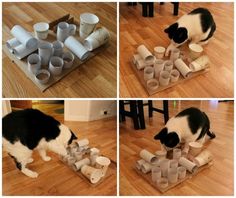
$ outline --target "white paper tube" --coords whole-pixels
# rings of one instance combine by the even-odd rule
[[[13,52],[13,49],[18,46],[22,44],[15,38],[13,38],[11,39],[6,42],[6,45],[10,52]]]
[[[169,183],[176,183],[178,180],[178,173],[177,168],[169,168],[168,171],[168,179]]]
[[[191,70],[183,61],[182,59],[177,59],[174,63],[176,67],[183,76],[185,78],[189,77],[192,71]]]
[[[154,64],[154,71],[155,75],[154,73],[155,78],[157,78],[158,80],[161,70],[162,72],[164,68],[164,64],[165,62],[163,60],[159,59],[157,59]]]
[[[207,68],[208,62],[209,64],[209,60],[208,56],[204,55],[202,56],[201,56],[192,62],[191,62],[189,66],[192,71],[192,72],[196,72],[204,69]]]
[[[178,161],[174,159],[170,160],[170,168],[176,168],[177,170],[178,165]]]
[[[171,50],[170,60],[174,61],[179,58],[180,54],[180,50],[177,48]]]
[[[213,157],[211,153],[209,151],[205,150],[204,151],[200,153],[196,158],[195,156],[195,160],[196,162],[199,167],[204,165],[210,162],[211,160],[212,162]]]
[[[88,146],[89,144],[89,140],[85,138],[86,139],[78,140],[76,142],[80,148],[81,147]]]
[[[49,81],[50,77],[50,73],[49,71],[45,69],[40,69],[42,70],[38,70],[35,75],[35,81],[41,84],[45,84]]]
[[[156,156],[151,153],[145,149],[144,149],[140,151],[140,157],[146,161],[150,163],[154,163],[157,159]]]
[[[174,69],[172,70],[171,70],[170,74],[170,78],[171,82],[174,82],[178,81],[180,74],[178,70]]]
[[[100,155],[98,154],[91,154],[93,155],[90,154],[91,165],[94,166],[96,163],[96,158]]]
[[[146,64],[144,60],[142,59],[138,60],[137,61],[136,66],[138,70],[140,70],[144,68],[145,66],[146,68]]]
[[[165,159],[167,154],[167,151],[165,150],[159,150],[155,152],[155,156],[156,155],[158,159]]]
[[[139,54],[142,58],[143,60],[147,61],[151,61],[155,58],[154,57],[151,53],[144,45],[140,45],[137,49],[137,50]]]
[[[100,150],[94,147],[90,149],[90,153],[91,155],[95,154],[99,154],[100,152]]]
[[[160,74],[159,78],[159,82],[161,86],[167,86],[169,84],[170,78],[170,73],[167,71],[161,71]]]
[[[11,34],[27,48],[31,49],[33,48],[37,48],[38,42],[39,41],[35,38],[28,32],[22,27],[19,25],[15,25],[11,30]]]
[[[101,170],[97,169],[87,165],[84,165],[81,169],[81,173],[87,177],[90,181],[90,182],[94,184],[95,183],[96,183],[100,180],[102,176],[101,174]]]
[[[90,13],[82,13],[80,16],[80,36],[81,38],[85,38],[90,34],[92,33],[95,28],[97,23],[99,22],[99,18],[94,14]]]
[[[176,148],[174,149],[173,150],[173,159],[177,159],[177,160],[181,157],[182,151],[181,153],[181,149]]]
[[[166,159],[163,159],[162,161],[161,159],[160,166],[162,172],[162,176],[165,177],[168,175],[168,170],[170,166],[170,160]]]
[[[41,59],[39,55],[37,54],[30,54],[32,55],[28,56],[27,60],[28,66],[28,71],[32,72],[30,73],[36,74],[37,72],[41,67]]]
[[[168,183],[168,179],[166,178],[159,178],[161,179],[157,180],[157,186],[162,189],[163,189],[167,188],[169,184]]]
[[[147,162],[143,159],[141,159],[136,162],[136,166],[138,170],[141,170],[142,165]]]
[[[53,47],[54,51],[53,49],[53,54],[54,56],[58,56],[61,57],[63,53],[63,49],[64,45],[61,41],[57,40],[59,41],[55,41],[52,43]]]
[[[76,31],[76,26],[73,24],[69,24],[66,22],[60,22],[57,26],[57,40],[58,40],[62,42],[64,42],[68,36],[74,35]]]
[[[134,54],[133,57],[133,62],[136,66],[138,60],[142,60],[141,56],[138,54]]]
[[[154,78],[154,68],[150,66],[148,66],[144,68],[144,80],[146,81],[150,79]]]
[[[35,48],[31,48],[30,50],[30,48],[26,48],[22,43],[21,45],[19,45],[13,49],[13,53],[18,59],[22,59],[32,53],[36,51],[37,49],[37,45]]]
[[[194,60],[198,58],[199,56],[200,58],[200,56],[203,51],[203,50],[202,46],[198,44],[192,43],[193,44],[189,44],[190,55],[189,53],[189,55],[192,60]]]
[[[77,160],[73,157],[71,156],[67,158],[67,162],[69,166],[72,166],[76,161]]]
[[[72,67],[74,60],[74,56],[71,52],[67,51],[69,52],[66,52],[62,54],[62,58],[64,62],[64,64],[63,68],[67,69]]]
[[[146,174],[150,172],[152,167],[151,164],[148,163],[148,162],[144,162],[146,163],[142,164],[141,169],[142,172]]]
[[[198,154],[201,152],[202,146],[203,145],[197,142],[190,142],[189,145],[189,152],[188,153],[193,156],[199,155]]]
[[[164,70],[170,72],[173,68],[173,61],[169,60],[165,62],[164,65]]]
[[[181,166],[177,168],[178,172],[178,178],[181,179],[185,178],[186,176],[186,168],[182,166]]]
[[[38,54],[40,55],[41,59],[41,61],[42,65],[47,66],[48,66],[50,59],[53,54],[53,45],[51,43],[43,41],[44,42],[40,42],[38,46]]]
[[[161,171],[160,167],[152,167],[151,172],[152,170],[152,181],[155,182],[159,179],[161,178]]]
[[[78,57],[80,58],[78,59],[85,60],[89,55],[89,51],[77,40],[72,36],[69,36],[65,41],[65,46],[69,49]]]
[[[154,48],[154,56],[158,59],[162,59],[164,57],[165,49],[165,48],[161,46],[158,46]]]
[[[64,62],[62,58],[56,56],[52,56],[50,59],[49,65],[49,69],[52,74],[56,76],[61,74],[62,72],[62,70]]]
[[[33,28],[34,27],[35,36],[39,39],[46,39],[48,35],[49,29],[49,24],[44,22],[41,22],[34,24]]]
[[[110,35],[108,30],[104,27],[100,28],[99,28],[91,34],[85,39],[84,44],[85,48],[86,48],[90,51],[91,51],[103,45],[109,41],[110,39]]]
[[[109,166],[111,162],[109,158],[101,156],[100,156],[96,158],[96,168],[97,168],[101,169],[102,173],[103,178],[105,176]]]
[[[159,85],[159,81],[156,79],[151,79],[147,80],[147,85],[148,89],[153,90],[154,91],[158,89]]]
[[[76,169],[76,170],[80,170],[82,166],[87,165],[91,164],[90,163],[90,159],[89,158],[85,158],[75,163],[74,164],[74,165]]]
[[[185,167],[189,172],[194,173],[196,172],[198,168],[196,164],[183,157],[182,156],[179,160],[179,164]]]

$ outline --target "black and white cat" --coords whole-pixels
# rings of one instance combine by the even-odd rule
[[[38,150],[39,154],[44,161],[48,161],[52,158],[46,155],[46,150],[52,151],[60,155],[67,155],[66,147],[71,144],[73,140],[78,138],[74,134],[69,128],[53,118],[53,117],[47,115],[38,110],[34,109],[26,109],[14,112],[13,112],[5,116],[2,120],[3,142],[3,147],[14,160],[18,169],[23,173],[28,176],[34,178],[38,177],[38,173],[30,170],[26,167],[28,163],[33,162],[32,154],[33,150]]]
[[[155,135],[154,139],[159,140],[160,140],[162,146],[168,150],[172,149],[180,145],[180,143],[184,143],[185,145],[184,152],[187,152],[188,143],[196,141],[202,144],[205,142],[205,138],[207,134],[211,139],[215,138],[215,134],[212,132],[210,132],[210,122],[208,117],[205,113],[198,109],[193,107],[192,107],[182,111],[175,116],[168,120],[168,121],[163,129],[156,135]]]
[[[192,42],[190,43],[196,43],[202,45],[208,43],[209,40],[213,35],[216,29],[216,25],[214,21],[213,17],[209,11],[210,10],[208,10],[204,8],[199,8],[195,9],[189,13],[181,17],[174,23],[163,31],[169,35],[167,36],[171,39],[171,43],[168,47],[166,51],[166,56],[168,56],[170,50],[174,48],[178,47],[183,44],[189,40]]]

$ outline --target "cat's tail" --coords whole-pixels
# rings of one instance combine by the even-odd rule
[[[214,139],[216,137],[215,133],[208,130],[207,133],[207,135],[211,138],[209,139]]]

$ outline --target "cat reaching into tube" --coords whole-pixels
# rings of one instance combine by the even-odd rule
[[[168,56],[171,50],[180,46],[186,42],[189,41],[192,43],[194,43],[202,45],[207,44],[209,40],[213,35],[216,29],[216,25],[214,21],[213,17],[209,10],[208,10],[204,8],[199,8],[192,10],[190,13],[186,14],[181,17],[174,23],[164,30],[164,32],[168,34],[168,36],[171,41],[170,45],[167,48],[166,53],[165,51],[165,56]]]

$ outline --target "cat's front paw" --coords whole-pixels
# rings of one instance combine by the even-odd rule
[[[28,175],[32,178],[37,178],[38,177],[38,173],[36,172],[31,171],[30,175]]]
[[[47,156],[46,156],[42,159],[45,161],[50,161],[51,159],[51,157]]]
[[[27,163],[31,163],[35,160],[33,158],[29,158],[27,162]]]

